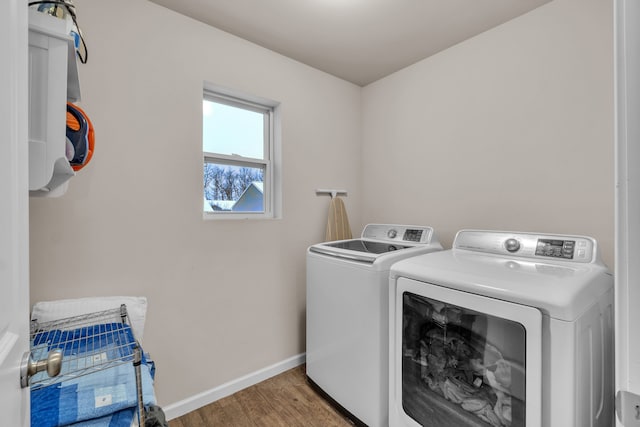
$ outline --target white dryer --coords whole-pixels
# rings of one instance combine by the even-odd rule
[[[310,247],[307,252],[306,370],[308,379],[355,421],[373,427],[388,426],[388,344],[389,270],[392,264],[402,259],[443,249],[430,227],[387,224],[369,224],[364,228],[361,238],[316,244]]]
[[[464,230],[457,233],[452,249],[401,261],[392,267],[390,275],[390,363],[389,424],[393,427],[419,426],[436,427],[480,426],[509,427],[610,427],[614,421],[613,294],[613,276],[599,258],[597,242],[589,237],[533,234],[529,233]]]

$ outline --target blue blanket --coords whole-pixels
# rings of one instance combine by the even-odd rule
[[[127,413],[117,414],[121,411],[137,407],[137,393],[134,368],[132,361],[44,387],[31,387],[31,427],[57,427],[104,417],[110,418],[110,424],[84,424],[88,427],[95,425],[114,427],[120,427],[119,422],[126,418]],[[86,354],[88,358],[94,358],[98,350],[102,361],[118,357],[127,356],[135,343],[129,327],[115,324],[119,333],[115,334],[100,335],[101,328],[112,328],[114,325],[102,325],[71,331],[58,331],[45,337],[35,336],[34,346],[40,346],[43,352],[60,347],[65,355],[72,355],[82,362],[82,357]],[[141,366],[143,401],[145,406],[155,404],[152,375],[153,363],[148,363],[144,357]],[[69,339],[75,337],[83,337],[79,340]],[[128,422],[131,422],[132,414],[129,414]],[[109,335],[116,338],[103,339]],[[65,363],[61,375],[65,373]]]
[[[73,424],[68,427],[131,427],[133,418],[137,416],[137,411],[133,408],[128,408],[107,416]]]

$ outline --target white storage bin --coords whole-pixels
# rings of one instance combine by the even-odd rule
[[[80,93],[76,55],[72,37],[70,35],[70,22],[30,9],[29,20],[29,189],[31,195],[59,195],[65,192],[68,179],[75,175],[65,155],[66,141],[66,101],[74,102],[80,100]]]

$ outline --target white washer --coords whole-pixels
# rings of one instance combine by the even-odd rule
[[[307,308],[306,367],[308,379],[345,410],[354,421],[374,427],[388,426],[387,404],[388,400],[388,323],[389,269],[393,263],[405,258],[435,251],[442,250],[431,227],[381,224],[369,224],[364,228],[361,238],[313,245],[307,250]]]
[[[599,258],[597,242],[589,237],[467,230],[457,233],[452,249],[399,262],[392,267],[390,277],[390,363],[389,425],[393,427],[406,426],[456,427],[460,426],[529,427],[610,427],[614,422],[613,399],[613,276]]]

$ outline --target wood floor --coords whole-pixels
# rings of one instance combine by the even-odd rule
[[[169,427],[210,427],[217,426],[250,427],[259,426],[268,427],[272,426],[293,427],[297,426],[322,427],[353,427],[352,423],[338,412],[307,383],[305,375],[305,365],[301,365],[272,378],[236,393],[169,422]]]

